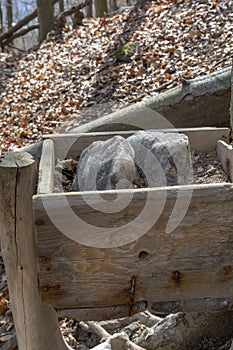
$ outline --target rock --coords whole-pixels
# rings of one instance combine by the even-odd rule
[[[140,183],[142,179],[145,186],[153,187],[160,186],[170,186],[187,184],[190,179],[191,171],[191,160],[188,137],[186,135],[177,133],[167,133],[156,131],[138,131],[127,139],[120,136],[116,136],[106,141],[97,141],[88,146],[82,153],[78,165],[76,175],[73,182],[73,189],[82,191],[97,190],[106,190],[120,188],[131,188],[133,183]]]
[[[150,187],[180,185],[187,184],[191,175],[191,158],[189,146],[189,141],[187,135],[176,133],[167,133],[156,131],[139,131],[127,139],[134,150],[135,154],[135,162],[137,167],[141,173],[141,176],[145,178],[146,185]]]
[[[107,190],[119,188],[130,188],[135,180],[136,178],[136,171],[134,163],[134,151],[127,140],[120,136],[116,136],[106,141],[97,141],[88,146],[81,154],[80,159],[78,163],[76,175],[73,182],[73,189],[82,191],[97,190]]]

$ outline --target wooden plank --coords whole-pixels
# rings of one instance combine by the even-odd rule
[[[118,191],[118,203],[123,203],[134,193],[134,198],[126,208],[112,214],[99,211],[93,207],[98,205],[100,199],[97,192],[79,193],[40,195],[34,196],[34,208],[40,271],[39,275],[41,295],[44,302],[52,305],[58,309],[92,307],[108,307],[114,305],[123,305],[141,301],[153,303],[179,301],[187,304],[190,300],[208,298],[213,299],[213,308],[219,309],[218,298],[230,298],[233,285],[233,232],[232,228],[233,196],[232,184],[223,184],[182,186],[176,187]],[[112,240],[120,238],[120,244],[124,243],[130,233],[144,230],[150,217],[156,222],[144,235],[130,243],[110,248],[101,248],[86,246],[67,237],[67,232],[76,232],[81,240],[87,237],[95,237],[96,227],[100,228],[96,238],[100,243],[105,237],[108,227],[116,227],[116,236],[111,236]],[[166,233],[166,226],[172,212],[178,193],[182,192],[180,206],[184,205],[184,200],[191,189],[192,197],[185,216],[174,232]],[[158,220],[154,219],[156,208],[166,194],[166,202]],[[104,197],[108,204],[115,199],[116,191],[105,191]],[[139,217],[149,196],[150,200],[145,216],[140,223]],[[78,217],[81,221],[71,220],[68,208]],[[135,277],[135,286],[132,299],[132,281]],[[61,233],[54,223],[59,227],[67,231]],[[133,222],[129,228],[124,225]],[[202,310],[207,308],[199,303]],[[85,226],[84,222],[90,224]]]
[[[63,309],[57,310],[58,316],[62,318],[67,317],[73,319],[78,319],[84,321],[93,320],[98,321],[110,319],[114,319],[131,316],[129,314],[135,313],[133,314],[143,311],[147,310],[147,303],[143,302],[139,302],[134,304],[131,313],[129,311],[129,305],[119,305],[107,307],[94,307],[74,309]]]
[[[37,261],[34,226],[32,211],[32,196],[35,192],[35,185],[38,173],[36,164],[31,154],[20,152],[5,153],[0,160],[0,217],[1,251],[6,270],[10,299],[10,305],[13,315],[17,338],[18,350],[64,350],[68,348],[64,342],[59,330],[56,312],[51,307],[42,304],[38,291],[37,268]]]
[[[186,312],[211,312],[222,311],[233,310],[233,296],[229,297],[221,298],[214,297],[206,298],[208,297],[202,298],[197,298],[191,299],[179,300],[160,302],[153,302],[148,304],[148,308],[153,312],[158,313],[156,314],[163,313],[161,314],[168,313],[166,314],[181,312],[179,311]]]
[[[53,191],[54,179],[54,169],[55,165],[54,150],[54,145],[52,140],[48,139],[44,140],[43,144],[42,149],[41,159],[39,167],[39,173],[38,186],[37,193],[39,194],[43,194],[50,193]]]
[[[181,312],[211,312],[233,310],[233,297],[226,298],[200,298],[181,300],[153,302],[136,302],[133,306],[132,313],[137,313],[148,309],[154,313],[159,314],[167,314]],[[73,309],[65,309],[57,310],[58,316],[62,318],[67,317],[73,319],[77,319],[85,321],[91,320],[100,321],[100,320],[115,319],[129,316],[129,305],[116,305],[118,306],[102,307],[79,308]]]
[[[232,145],[229,145],[224,142],[225,141],[219,140],[217,143],[217,154],[222,164],[224,170],[228,176],[231,181],[232,183],[233,181],[233,149]]]
[[[44,136],[54,141],[55,147],[55,157],[61,159],[68,158],[72,158],[77,159],[80,155],[83,149],[84,149],[91,143],[98,140],[106,140],[116,135],[120,135],[124,137],[127,137],[133,134],[136,131],[121,131],[117,132],[99,132],[84,134],[57,134]],[[205,152],[214,150],[218,139],[228,142],[229,130],[228,128],[213,128],[209,127],[207,128],[194,128],[166,129],[162,129],[159,131],[170,132],[180,132],[185,134],[189,137],[190,145],[191,149],[194,149],[200,152]]]

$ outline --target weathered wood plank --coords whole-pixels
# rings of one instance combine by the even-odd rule
[[[129,130],[132,125],[142,127],[143,129],[156,128],[160,128],[165,127],[160,125],[161,119],[166,122],[166,128],[169,121],[177,128],[182,127],[223,126],[229,126],[229,118],[231,67],[227,67],[215,72],[203,76],[197,77],[166,91],[154,96],[144,99],[140,102],[132,104],[126,107],[75,128],[75,132],[81,133],[93,131],[107,131],[120,130],[119,127]]]
[[[7,274],[10,299],[10,305],[13,315],[17,338],[18,350],[61,350],[70,349],[65,344],[59,330],[56,313],[51,307],[42,304],[38,291],[37,277],[37,257],[35,239],[35,235],[32,210],[32,196],[35,192],[35,187],[37,175],[37,166],[31,155],[23,152],[5,153],[0,159],[0,219],[1,251]]]
[[[133,131],[121,131],[117,132],[98,132],[86,134],[59,134],[49,135],[45,138],[49,138],[54,141],[55,149],[55,157],[61,159],[67,158],[71,157],[75,159],[79,157],[83,149],[84,149],[91,143],[98,140],[106,140],[116,135],[120,135],[126,137],[132,135]],[[217,140],[222,140],[228,142],[229,134],[229,128],[213,128],[209,127],[207,128],[191,128],[169,129],[162,129],[159,131],[172,132],[181,132],[185,134],[189,137],[190,145],[191,149],[194,149],[200,152],[205,152],[214,150],[216,148]]]
[[[37,193],[39,194],[43,194],[50,193],[53,191],[54,179],[55,157],[54,159],[54,145],[52,140],[48,139],[43,142],[41,158],[39,168],[39,173],[38,186]]]
[[[200,298],[181,300],[153,302],[137,302],[133,305],[131,313],[134,314],[148,309],[157,314],[162,313],[160,314],[168,313],[166,314],[174,313],[182,311],[183,312],[213,312],[220,311],[233,310],[233,297],[229,297],[227,298]],[[69,309],[63,309],[57,310],[58,316],[63,318],[67,317],[73,319],[75,318],[83,321],[90,320],[101,321],[99,320],[115,319],[129,316],[129,305],[116,305],[118,306],[102,307],[96,307]]]
[[[233,149],[232,145],[230,145],[221,140],[220,139],[217,143],[217,154],[222,164],[224,170],[228,176],[232,183],[233,181]]]
[[[226,300],[230,297],[233,286],[233,232],[232,227],[233,193],[232,184],[180,186],[170,188],[165,188],[118,191],[118,203],[123,203],[134,192],[134,198],[126,208],[112,214],[96,210],[92,206],[98,206],[100,199],[97,192],[82,193],[54,194],[34,197],[35,219],[40,271],[40,288],[43,301],[59,309],[91,307],[105,307],[129,304],[140,301],[147,301],[151,303],[178,301],[181,306],[198,299],[211,300],[213,310],[219,308],[219,298]],[[115,236],[111,237],[110,242],[117,237],[123,245],[130,232],[135,232],[135,236],[147,226],[147,220],[156,216],[156,208],[160,203],[165,193],[166,201],[160,217],[148,231],[138,239],[125,245],[111,248],[100,248],[82,245],[67,237],[66,233],[72,231],[78,234],[81,241],[86,238],[97,242],[106,239],[108,227],[115,227]],[[176,229],[171,234],[166,233],[166,226],[171,214],[178,194],[182,190],[181,200],[186,198],[187,192],[192,189],[192,198],[185,217]],[[115,191],[105,191],[104,196],[108,207],[115,198]],[[150,200],[146,215],[140,222],[139,216],[149,195]],[[79,219],[81,221],[71,220],[69,215],[69,207]],[[198,302],[196,308],[207,310],[206,304]],[[132,281],[135,277],[135,286],[132,294]],[[225,308],[231,308],[233,303],[228,303]],[[60,232],[53,222],[65,232]],[[124,226],[131,221],[131,227]],[[90,225],[83,225],[83,221]],[[89,205],[84,201],[88,200]]]
[[[43,141],[41,141],[19,148],[18,151],[21,152],[25,152],[31,154],[36,162],[37,163],[39,164],[41,157]]]
[[[233,297],[229,297],[221,298],[214,297],[210,298],[198,298],[182,300],[178,300],[161,302],[156,302],[148,303],[148,308],[153,312],[165,314],[164,313],[170,314],[182,311],[183,312],[211,312],[222,311],[233,310]]]
[[[81,320],[85,321],[92,320],[98,321],[110,319],[116,319],[124,317],[130,316],[130,314],[134,314],[143,311],[147,310],[147,303],[143,302],[138,302],[133,305],[132,310],[129,310],[129,305],[121,305],[105,307],[97,308],[99,307],[94,307],[74,309],[63,309],[57,310],[58,316],[63,318],[67,317],[73,319],[75,318]]]

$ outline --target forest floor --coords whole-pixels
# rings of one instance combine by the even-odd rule
[[[41,139],[42,135],[67,130],[159,93],[175,86],[185,80],[210,73],[231,65],[233,40],[233,1],[229,0],[179,0],[150,1],[140,8],[134,7],[125,7],[111,18],[85,19],[82,26],[73,29],[67,25],[61,33],[51,32],[42,44],[24,53],[0,53],[0,135],[1,139],[0,152],[14,149]],[[8,294],[6,278],[2,261],[0,259],[0,348],[14,335],[14,328],[8,306]],[[62,322],[63,334],[73,323],[67,320]],[[229,342],[217,347],[209,347],[209,349],[229,349]],[[78,324],[74,323],[75,330]]]
[[[126,7],[110,18],[85,19],[82,26],[72,29],[70,25],[65,27],[61,34],[52,31],[41,45],[24,53],[16,54],[0,53],[0,134],[2,151],[37,141],[44,134],[58,132],[84,123],[175,86],[184,80],[209,73],[231,65],[233,38],[233,0],[195,0],[168,1],[150,1],[142,7]]]

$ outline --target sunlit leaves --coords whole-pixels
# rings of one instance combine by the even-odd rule
[[[182,78],[189,79],[212,71],[231,64],[231,52],[233,41],[233,1],[216,0],[212,1],[191,0],[171,1],[151,1],[141,8],[128,8],[110,18],[84,20],[85,26],[73,30],[68,27],[60,34],[51,33],[39,49],[31,50],[27,55],[13,56],[6,54],[0,54],[0,66],[1,70],[0,83],[0,123],[1,147],[4,151],[11,146],[19,146],[38,140],[43,133],[52,133],[72,125],[80,124],[129,104],[133,103],[172,87],[179,83]],[[118,49],[131,42],[137,43],[136,48],[128,62],[114,61]]]

